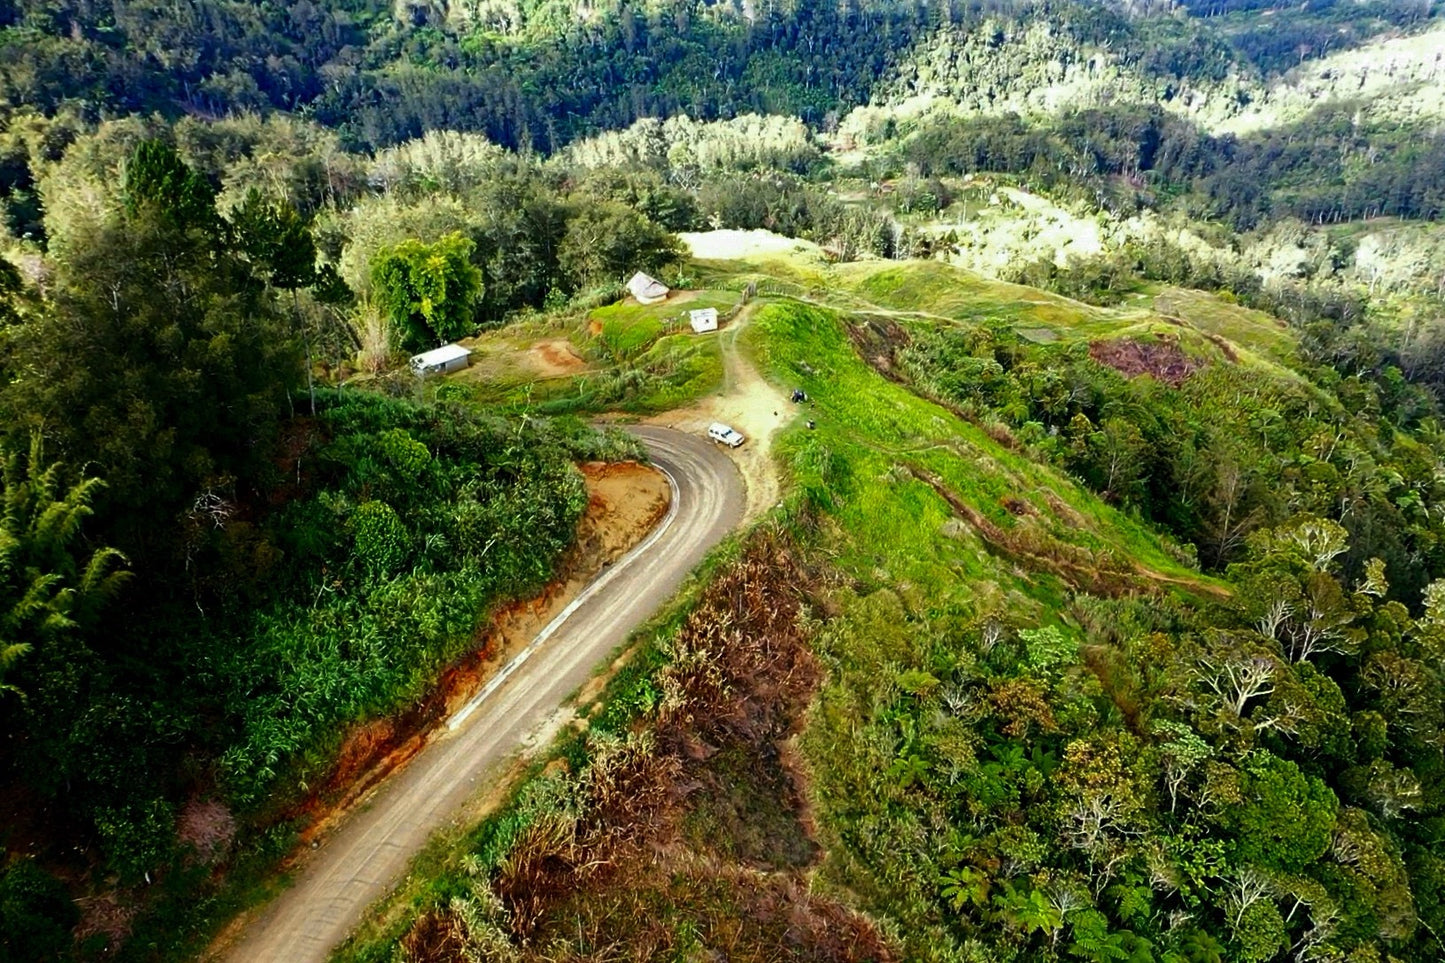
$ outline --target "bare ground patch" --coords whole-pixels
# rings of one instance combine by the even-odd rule
[[[1198,360],[1188,356],[1176,342],[1164,340],[1149,342],[1128,338],[1106,341],[1097,341],[1090,344],[1089,354],[1094,360],[1113,368],[1130,377],[1149,375],[1164,383],[1176,388],[1202,365]]]
[[[578,373],[588,368],[587,363],[576,351],[572,344],[563,338],[536,343],[525,354],[527,364],[540,378],[561,377]]]
[[[737,346],[737,339],[757,307],[756,303],[747,307],[720,334],[724,364],[724,384],[722,390],[689,407],[675,409],[646,419],[645,422],[703,435],[711,422],[723,422],[745,434],[747,441],[740,449],[724,449],[737,464],[745,482],[747,496],[746,521],[754,521],[779,502],[781,488],[777,470],[771,456],[773,438],[780,429],[800,414],[796,405],[762,376]]]

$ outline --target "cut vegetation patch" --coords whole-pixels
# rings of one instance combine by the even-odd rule
[[[561,377],[575,374],[587,368],[587,363],[577,352],[570,342],[562,339],[540,342],[527,351],[527,360],[540,377]]]
[[[1176,342],[1162,340],[1150,342],[1127,338],[1091,343],[1089,353],[1093,359],[1131,377],[1148,375],[1163,383],[1176,387],[1202,366],[1200,362],[1186,354]]]
[[[803,594],[809,581],[788,543],[766,532],[753,536],[740,559],[721,570],[677,630],[661,642],[668,664],[625,682],[570,759],[579,768],[553,767],[533,781],[513,810],[489,822],[444,893],[399,940],[402,961],[444,963],[482,958],[534,963],[561,958],[710,959],[765,963],[788,960],[886,963],[894,957],[881,933],[865,918],[802,883],[799,876],[819,855],[808,828],[801,771],[791,746],[822,673],[809,648]]]

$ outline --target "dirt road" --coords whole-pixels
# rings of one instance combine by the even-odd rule
[[[746,486],[746,520],[754,521],[776,505],[780,496],[780,478],[771,454],[773,440],[778,431],[799,414],[798,410],[779,389],[766,380],[738,346],[738,339],[762,303],[756,301],[749,305],[718,334],[724,365],[724,384],[716,394],[702,399],[695,405],[675,409],[650,417],[647,424],[666,426],[690,433],[704,433],[711,422],[720,421],[738,429],[749,439],[742,447],[728,452],[744,477]]]
[[[345,820],[300,869],[297,881],[244,929],[223,958],[234,963],[322,963],[355,926],[371,903],[390,890],[431,835],[452,821],[474,794],[485,792],[518,749],[630,634],[671,596],[702,556],[744,517],[743,483],[733,463],[705,438],[654,427],[632,429],[646,443],[654,461],[675,483],[671,510],[652,534],[590,586],[524,652],[453,717],[452,726],[382,785],[368,804]]]

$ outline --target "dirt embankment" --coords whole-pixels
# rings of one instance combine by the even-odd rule
[[[596,463],[579,465],[586,481],[590,501],[580,523],[577,542],[558,568],[558,578],[536,597],[500,609],[477,634],[472,650],[444,673],[433,692],[420,704],[400,714],[361,725],[347,735],[332,770],[318,788],[286,815],[309,820],[300,840],[306,844],[323,835],[386,776],[416,755],[440,724],[469,699],[514,654],[529,643],[605,566],[612,564],[643,539],[667,512],[671,495],[667,479],[656,469],[636,463]]]

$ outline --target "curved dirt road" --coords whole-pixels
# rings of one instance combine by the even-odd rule
[[[223,958],[234,963],[322,963],[358,923],[369,906],[393,887],[415,853],[494,777],[522,744],[630,633],[673,594],[689,572],[744,516],[742,480],[732,462],[705,438],[654,427],[632,429],[646,444],[654,461],[674,482],[672,509],[647,539],[589,586],[519,658],[524,660],[455,715],[450,730],[443,730],[408,765],[385,781],[365,807],[349,816],[300,870],[296,881],[243,930]]]

